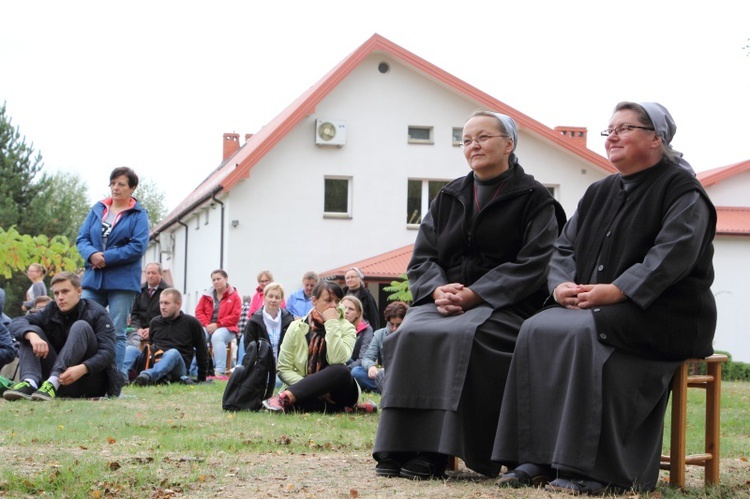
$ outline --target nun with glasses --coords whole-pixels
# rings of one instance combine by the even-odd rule
[[[619,172],[590,185],[555,245],[547,285],[556,303],[523,323],[510,370],[496,435],[492,459],[512,469],[500,479],[500,485],[538,485],[548,482],[551,489],[581,494],[595,494],[610,489],[653,490],[657,482],[662,441],[663,419],[667,403],[669,384],[675,369],[683,359],[711,355],[717,310],[710,288],[714,274],[712,262],[716,212],[689,164],[669,144],[677,128],[668,110],[658,103],[620,102],[605,130],[607,157]]]
[[[461,457],[468,467],[484,475],[497,476],[501,466],[490,459],[505,382],[520,325],[538,310],[547,294],[545,288],[547,270],[554,243],[566,219],[562,209],[547,190],[521,167],[514,153],[519,140],[516,123],[506,115],[483,111],[473,114],[463,126],[463,153],[472,172],[446,185],[437,196],[421,224],[408,269],[409,282],[414,301],[397,333],[387,337],[383,343],[385,374],[381,403],[382,410],[373,451],[378,476],[420,479],[443,477],[449,455]]]

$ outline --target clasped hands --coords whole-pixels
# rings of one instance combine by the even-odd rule
[[[104,257],[103,252],[97,252],[92,254],[89,258],[89,262],[90,262],[93,269],[103,269],[106,265]]]
[[[478,305],[483,300],[474,291],[460,283],[450,283],[436,288],[432,295],[435,304],[439,313],[445,316],[449,316],[460,315]]]
[[[565,282],[558,285],[553,292],[553,297],[557,303],[568,309],[586,309],[597,306],[608,305],[624,302],[627,298],[621,290],[616,286],[612,284],[577,284],[570,282]]]

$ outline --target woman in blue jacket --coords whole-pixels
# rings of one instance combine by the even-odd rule
[[[147,212],[132,195],[139,182],[138,176],[130,167],[118,167],[111,172],[110,180],[111,197],[98,202],[91,209],[79,232],[76,242],[78,250],[85,261],[85,271],[82,282],[83,298],[92,300],[104,306],[108,306],[115,330],[116,342],[116,359],[118,368],[122,370],[125,352],[127,319],[134,300],[140,291],[141,279],[141,260],[147,248],[149,233],[149,224]]]

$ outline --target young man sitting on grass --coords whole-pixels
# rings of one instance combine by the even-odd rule
[[[195,356],[198,368],[198,381],[202,382],[206,380],[208,362],[208,351],[203,327],[196,317],[181,312],[182,294],[176,288],[167,288],[161,292],[159,301],[160,315],[152,318],[148,331],[148,340],[151,345],[151,352],[163,351],[159,361],[154,364],[152,368],[143,371],[135,378],[134,383],[139,386],[144,386],[157,383],[165,379],[172,381],[178,381],[187,375],[187,370]]]
[[[115,365],[114,328],[107,310],[93,301],[81,299],[81,280],[75,273],[62,272],[52,277],[51,284],[55,301],[40,311],[13,319],[8,328],[19,343],[19,368],[21,381],[2,394],[6,400],[24,399],[48,401],[58,397],[84,398],[119,395],[124,380]]]

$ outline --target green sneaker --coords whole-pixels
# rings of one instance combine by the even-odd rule
[[[6,390],[11,389],[13,385],[13,381],[3,376],[0,376],[0,395],[2,395]]]
[[[54,400],[56,396],[56,391],[53,384],[49,381],[45,381],[38,390],[35,391],[31,396],[31,400],[35,400],[48,401]]]
[[[22,381],[15,384],[10,388],[3,393],[3,397],[7,400],[11,401],[16,400],[23,398],[24,399],[31,400],[31,397],[35,390],[27,381]]]

